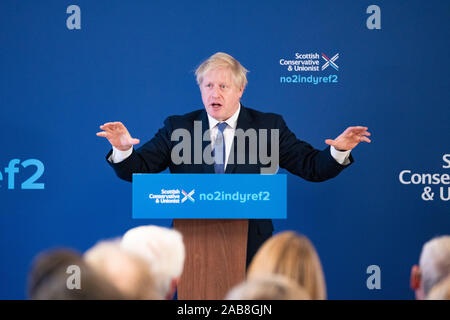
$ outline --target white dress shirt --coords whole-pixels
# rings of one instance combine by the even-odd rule
[[[237,121],[241,108],[240,104],[237,110],[229,119],[224,121],[227,125],[223,132],[226,150],[225,159],[225,169],[228,162],[228,158],[231,151],[231,148],[233,141],[237,123]],[[349,156],[351,150],[345,151],[340,151],[336,150],[332,145],[330,151],[332,156],[338,163],[342,165],[346,165],[350,163]],[[118,149],[113,146],[113,152],[108,160],[113,163],[118,163],[124,160],[130,156],[132,152],[133,147],[126,151],[122,151]],[[218,130],[217,124],[220,122],[208,114],[209,128],[210,130],[212,151],[213,150]]]
[[[238,110],[228,119],[224,121],[227,125],[223,133],[225,145],[225,158],[224,171],[226,168],[231,150],[231,148],[233,141],[237,124],[237,120],[240,112],[241,107],[239,104]],[[210,131],[211,141],[211,150],[214,150],[215,141],[217,137],[218,132],[218,128],[217,124],[221,122],[212,117],[208,114],[209,127]]]

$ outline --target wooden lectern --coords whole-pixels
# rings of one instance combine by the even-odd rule
[[[245,279],[248,232],[248,219],[286,219],[286,210],[287,180],[285,174],[268,175],[235,173],[231,174],[179,173],[175,174],[133,174],[133,219],[173,219],[173,227],[182,233],[186,251],[184,270],[178,285],[178,298],[185,300],[197,300],[224,299],[230,289]],[[218,191],[219,199],[214,198]]]
[[[223,300],[230,289],[244,280],[246,272],[246,254],[248,231],[248,219],[174,219],[174,228],[182,233],[186,251],[184,270],[177,287],[178,299],[183,300]]]

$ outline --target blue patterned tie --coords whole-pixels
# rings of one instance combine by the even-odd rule
[[[221,122],[217,124],[218,130],[217,135],[216,137],[214,147],[214,157],[215,161],[214,165],[215,173],[224,173],[225,161],[225,144],[223,132],[228,124],[225,122]]]

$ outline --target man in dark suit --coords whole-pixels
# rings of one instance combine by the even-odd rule
[[[252,146],[267,147],[267,155],[272,154],[275,163],[269,163],[271,172],[276,172],[278,166],[309,181],[324,181],[334,177],[353,161],[349,151],[362,141],[370,142],[367,127],[350,127],[334,140],[328,139],[324,141],[331,146],[322,151],[314,149],[310,144],[300,140],[289,130],[281,116],[271,113],[263,113],[243,106],[239,101],[247,83],[246,74],[247,70],[234,58],[224,53],[216,53],[200,65],[196,72],[197,79],[205,109],[199,110],[180,116],[171,116],[164,121],[164,125],[151,140],[136,150],[132,146],[139,143],[138,139],[132,138],[125,126],[119,122],[112,122],[99,126],[103,131],[96,134],[108,139],[114,148],[107,154],[107,160],[121,179],[132,181],[132,173],[157,173],[169,168],[172,173],[263,173],[268,164],[259,157],[254,161],[250,161]],[[250,220],[248,230],[247,257],[247,266],[259,247],[273,232],[272,220]],[[193,152],[177,154],[173,152],[178,140],[175,134],[179,129],[186,130],[190,135]],[[260,143],[261,136],[256,135],[256,141],[237,139],[238,132],[260,131],[262,128],[275,133],[276,140],[269,138]],[[214,162],[205,161],[203,152],[209,144],[211,148]],[[236,160],[243,151],[245,153],[244,162]],[[243,141],[243,150],[238,144]],[[200,143],[203,148],[195,148]],[[179,162],[180,158],[188,161]],[[201,158],[200,162],[195,160]]]

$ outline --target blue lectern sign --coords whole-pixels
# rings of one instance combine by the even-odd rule
[[[199,218],[224,219],[222,218],[238,219],[242,218],[249,219],[285,219],[287,215],[287,192],[286,188],[287,182],[285,174],[270,175],[250,174],[133,174],[133,218],[160,218],[164,219]]]

